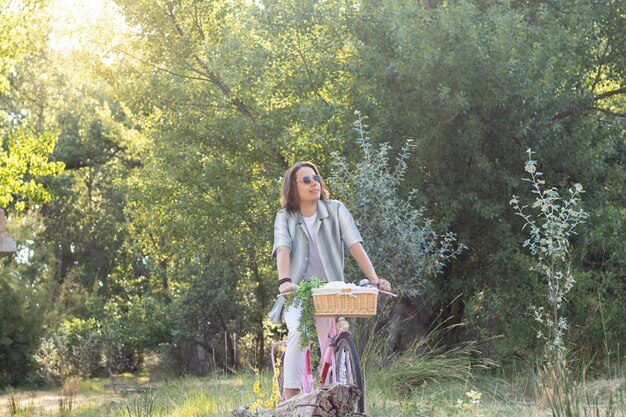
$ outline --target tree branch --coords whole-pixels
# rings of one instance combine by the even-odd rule
[[[603,110],[592,105],[581,108],[571,108],[563,112],[559,112],[549,119],[550,121],[554,121],[568,117],[572,115],[579,114],[588,111],[593,110],[597,110],[605,112],[605,113],[620,116],[620,113],[616,113],[608,111]],[[622,87],[615,90],[608,91],[598,95],[594,97],[594,102],[595,102],[617,95],[626,93],[626,87]]]
[[[614,112],[610,110],[597,107],[594,107],[594,109],[601,112],[612,116],[619,117],[626,117],[626,113],[624,113]]]
[[[297,39],[298,45],[295,46],[296,50],[298,53],[303,63],[305,71],[307,75],[312,85],[313,83],[313,77],[307,61],[305,56],[299,44],[300,40],[299,36],[297,34]],[[329,105],[329,103],[323,98],[321,94],[317,88],[313,88],[316,94],[322,101],[325,105]]]
[[[251,121],[254,122],[254,118],[246,105],[234,95],[229,87],[224,82],[219,75],[209,69],[203,61],[195,53],[193,57],[195,61],[204,71],[197,70],[191,66],[192,71],[206,76],[210,82],[217,86],[220,90],[229,100],[234,107],[243,115]],[[179,24],[174,13],[172,4],[168,5],[167,14],[171,20],[175,30],[184,41],[185,33]]]
[[[596,96],[593,101],[596,101],[601,100],[612,96],[626,93],[626,87],[621,87],[621,88],[614,90],[605,92]]]
[[[197,2],[194,2],[194,22],[198,31],[201,40],[203,41],[205,40],[205,36],[199,15],[198,6]]]
[[[161,67],[136,56],[118,47],[112,49],[130,57],[131,58],[156,70],[162,72],[178,77],[186,79],[207,82],[211,81],[205,77],[199,77],[191,76],[176,72],[163,67]],[[203,73],[199,75],[204,75]]]
[[[203,71],[190,67],[191,70],[207,77],[210,82],[217,86],[224,95],[228,98],[232,105],[236,107],[238,111],[254,123],[254,118],[245,104],[235,96],[227,85],[223,81],[219,75],[210,70],[197,55],[194,55],[195,62],[205,70]]]

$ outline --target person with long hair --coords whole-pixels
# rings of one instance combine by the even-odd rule
[[[281,203],[282,207],[276,215],[274,227],[274,241],[272,256],[276,258],[278,274],[278,287],[281,294],[289,293],[297,290],[298,283],[313,277],[328,281],[344,281],[344,246],[347,248],[370,283],[385,291],[391,291],[391,286],[388,281],[379,278],[362,244],[363,240],[349,211],[340,201],[330,199],[319,170],[312,162],[305,161],[296,163],[286,171],[282,187]],[[284,397],[288,399],[300,392],[303,372],[304,354],[299,342],[300,335],[297,329],[301,312],[300,308],[292,306],[284,310],[285,297],[279,297],[270,314],[271,320],[278,324],[283,317],[288,329],[287,344],[284,360]],[[324,344],[330,323],[328,318],[315,318],[315,324],[321,348]]]

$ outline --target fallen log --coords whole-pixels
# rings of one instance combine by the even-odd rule
[[[248,405],[240,407],[232,412],[235,417],[344,417],[348,416],[355,417],[367,417],[365,414],[354,412],[361,394],[359,388],[354,385],[336,384],[315,390],[310,393],[300,394],[278,405],[276,409],[272,411],[263,408],[251,413]]]

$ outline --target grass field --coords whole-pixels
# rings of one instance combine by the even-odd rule
[[[197,417],[231,416],[231,410],[241,405],[254,402],[257,397],[252,388],[257,378],[253,373],[236,375],[154,381],[147,377],[119,376],[110,379],[76,380],[63,391],[38,391],[4,392],[0,397],[0,416],[21,417]],[[564,413],[554,412],[545,396],[538,395],[531,379],[519,379],[514,383],[487,376],[476,378],[470,383],[457,380],[427,381],[416,387],[402,387],[395,377],[375,370],[366,376],[366,411],[369,417],[393,416],[397,417],[506,416],[534,417],[555,415],[561,416],[624,417],[624,379],[600,380],[588,384],[577,393],[580,404],[576,412],[567,412],[566,407],[560,407]],[[260,375],[261,391],[270,394],[271,378],[269,373]]]

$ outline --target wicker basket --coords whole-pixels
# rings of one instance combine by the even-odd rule
[[[349,317],[368,317],[376,315],[378,294],[377,288],[346,287],[339,289],[331,289],[324,287],[313,289],[312,293],[315,311],[315,316],[322,317],[338,316]]]

